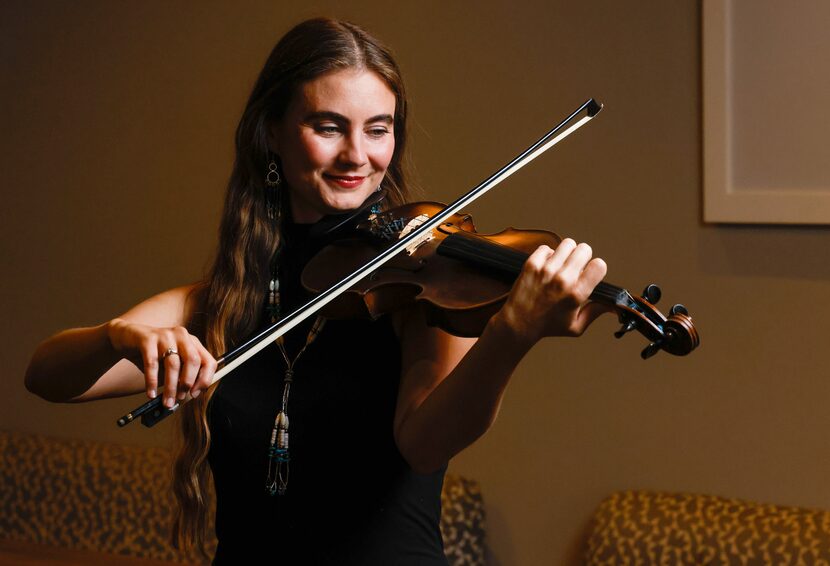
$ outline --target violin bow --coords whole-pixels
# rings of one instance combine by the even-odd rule
[[[588,122],[601,111],[603,105],[590,98],[566,118],[520,154],[478,185],[392,244],[371,260],[275,323],[255,335],[238,347],[222,355],[216,362],[222,367],[214,374],[211,385],[219,380],[332,301],[359,281],[383,265],[404,249],[417,245],[429,233],[454,215]],[[163,396],[159,395],[118,419],[117,424],[122,428],[140,416],[143,425],[151,427],[177,410],[181,404],[177,402],[172,408],[166,408],[162,403]]]

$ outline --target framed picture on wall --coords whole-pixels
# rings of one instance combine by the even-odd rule
[[[830,41],[830,3],[825,0],[798,0],[792,3],[773,0],[704,0],[702,40],[703,82],[703,156],[704,222],[720,223],[830,224]]]

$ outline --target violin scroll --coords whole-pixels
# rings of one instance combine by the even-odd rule
[[[637,298],[630,296],[622,289],[615,299],[614,304],[618,309],[621,329],[614,334],[616,338],[620,338],[632,330],[637,330],[649,339],[650,343],[641,351],[641,357],[646,360],[662,350],[673,355],[687,355],[699,345],[700,338],[686,307],[681,304],[676,304],[671,307],[667,318],[653,305],[660,300],[662,294],[658,285],[650,284],[645,289],[641,297]],[[600,295],[600,302],[609,302]]]
[[[692,318],[685,313],[678,313],[669,315],[665,327],[666,338],[663,348],[668,352],[675,355],[685,355],[689,353],[699,345],[700,341],[697,330],[693,324]]]

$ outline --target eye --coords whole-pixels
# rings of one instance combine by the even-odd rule
[[[340,133],[340,128],[337,124],[326,123],[324,124],[318,124],[314,126],[315,132],[316,132],[324,136],[334,136]]]
[[[391,133],[388,127],[377,126],[371,128],[367,130],[368,137],[379,139]]]

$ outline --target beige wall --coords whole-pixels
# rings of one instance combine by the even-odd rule
[[[497,423],[488,435],[454,461],[451,467],[483,482],[493,564],[556,565],[569,556],[592,509],[613,489],[640,488],[691,491],[826,508],[830,505],[830,384],[822,357],[827,351],[828,231],[824,228],[701,225],[699,5],[695,2],[531,2],[517,8],[510,3],[396,3],[365,0],[348,9],[333,1],[306,3],[248,2],[243,10],[224,2],[128,3],[5,2],[0,9],[2,223],[4,395],[0,401],[0,428],[147,445],[166,442],[171,428],[117,430],[113,420],[137,403],[133,398],[82,406],[53,406],[29,396],[21,384],[28,357],[39,340],[64,327],[101,323],[149,294],[198,278],[213,248],[223,187],[232,159],[232,133],[255,75],[276,37],[306,15],[329,14],[358,21],[394,46],[407,78],[413,102],[413,155],[427,196],[447,200],[479,181],[591,95],[607,105],[602,114],[577,135],[509,181],[472,210],[481,230],[540,226],[590,242],[610,264],[609,280],[636,290],[653,281],[663,285],[665,305],[686,303],[699,326],[704,346],[685,360],[661,354],[645,363],[637,355],[644,343],[637,335],[614,341],[612,317],[600,321],[581,340],[550,339],[534,349],[517,371]]]

